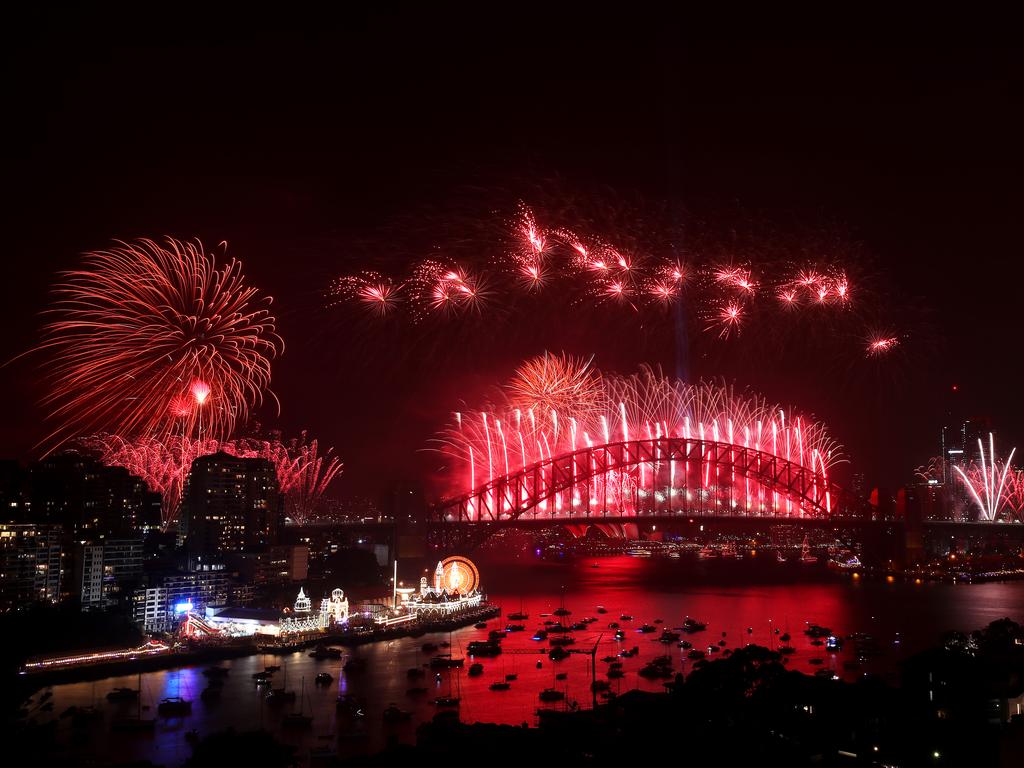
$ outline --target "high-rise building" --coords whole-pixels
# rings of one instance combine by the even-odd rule
[[[283,498],[279,490],[275,468],[269,460],[258,458],[240,458],[221,452],[199,458],[193,462],[183,493],[181,515],[184,536],[190,553],[212,555],[218,553],[244,550],[249,547],[265,547],[275,544],[283,515]]]
[[[151,523],[155,499],[142,480],[121,467],[109,467],[92,458],[77,453],[69,452],[49,457],[30,466],[27,471],[27,493],[32,521],[62,525],[68,541],[96,540],[107,537],[132,536]]]
[[[264,552],[258,553],[254,579],[259,583],[286,582],[298,582],[305,581],[308,577],[309,547],[305,545],[296,545],[284,544],[271,547]]]
[[[144,541],[140,538],[132,539],[106,539],[100,544],[88,544],[82,545],[76,559],[75,585],[78,589],[82,610],[105,608],[115,604],[120,596],[127,594],[142,581],[143,573]]]
[[[61,577],[61,542],[62,534],[60,526],[28,523],[18,524],[0,522],[0,611],[15,610],[29,603],[36,602],[57,603],[60,597]]]
[[[962,467],[974,460],[978,460],[978,440],[983,438],[990,430],[985,420],[974,419],[964,421],[958,424],[943,427],[940,436],[940,450],[943,461],[941,482],[945,484],[954,482],[953,467]]]
[[[27,522],[31,517],[30,513],[31,507],[27,487],[25,472],[16,460],[2,460],[0,464],[0,519],[11,521]]]

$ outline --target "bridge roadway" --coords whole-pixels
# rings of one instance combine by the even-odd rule
[[[661,531],[667,529],[685,536],[698,536],[702,533],[766,533],[768,528],[780,525],[791,525],[810,530],[841,530],[860,533],[877,547],[902,551],[911,539],[920,542],[925,535],[962,538],[980,536],[1024,543],[1024,525],[982,522],[924,521],[908,527],[904,520],[878,520],[862,515],[836,515],[831,518],[705,515],[676,513],[633,516],[589,516],[576,515],[557,518],[524,515],[518,519],[486,522],[423,521],[380,519],[324,523],[302,526],[286,526],[286,535],[289,541],[314,543],[320,537],[366,537],[377,543],[386,543],[391,550],[397,546],[400,558],[423,556],[430,547],[444,551],[470,553],[491,535],[505,528],[532,530],[566,525],[577,536],[583,535],[591,525],[613,536],[650,534],[653,527]]]

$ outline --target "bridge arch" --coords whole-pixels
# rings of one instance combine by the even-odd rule
[[[843,490],[829,478],[824,457],[814,454],[811,467],[761,450],[725,442],[666,436],[589,446],[538,461],[510,474],[495,477],[463,494],[440,502],[432,511],[435,522],[508,522],[549,519],[558,522],[607,518],[686,515],[803,518],[828,518]]]

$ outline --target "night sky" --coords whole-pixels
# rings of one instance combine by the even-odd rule
[[[434,217],[476,193],[502,200],[545,180],[582,196],[593,190],[667,204],[717,222],[769,221],[786,230],[821,227],[844,232],[885,276],[892,300],[925,308],[899,371],[863,377],[832,366],[795,371],[725,362],[719,371],[693,363],[695,375],[721,376],[822,416],[871,482],[898,483],[936,451],[938,429],[950,413],[989,418],[1002,444],[1024,446],[1020,228],[1022,107],[1020,50],[935,39],[928,48],[903,38],[764,37],[659,14],[604,15],[587,6],[564,14],[423,9],[283,18],[106,18],[90,14],[25,18],[3,55],[8,136],[4,146],[10,197],[0,307],[5,361],[35,344],[54,274],[112,239],[168,235],[229,243],[229,253],[244,261],[250,281],[272,295],[287,353],[275,364],[273,386],[283,410],[262,409],[261,422],[291,434],[304,427],[340,452],[347,467],[333,494],[377,493],[397,483],[418,484],[439,459],[420,450],[455,406],[508,375],[522,356],[550,348],[591,355],[602,369],[630,372],[645,360],[673,365],[674,345],[634,344],[560,331],[500,334],[483,350],[436,352],[326,310],[322,294],[331,277],[359,267],[367,239],[384,244],[390,227],[429,208]],[[30,459],[44,434],[39,358],[28,357],[0,370],[0,455]]]

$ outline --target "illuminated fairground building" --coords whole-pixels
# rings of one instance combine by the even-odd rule
[[[346,624],[349,618],[349,602],[341,589],[333,590],[330,597],[322,600],[317,611],[313,610],[312,601],[301,587],[291,613],[283,614],[279,611],[231,607],[206,607],[205,616],[189,614],[182,632],[191,637],[202,636],[241,637],[259,635],[278,637],[321,633]]]
[[[403,606],[409,614],[428,619],[441,618],[479,607],[483,600],[478,569],[467,557],[453,556],[437,563],[433,577],[433,584],[429,587],[427,577],[422,577],[419,592],[403,596]]]

